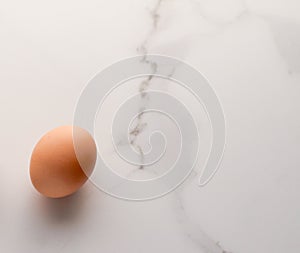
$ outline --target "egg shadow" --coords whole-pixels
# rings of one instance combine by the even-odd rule
[[[62,198],[55,199],[39,196],[39,203],[43,217],[48,221],[52,223],[60,223],[73,222],[79,219],[84,205],[85,199],[84,197],[85,193],[83,188],[81,190],[69,196]]]

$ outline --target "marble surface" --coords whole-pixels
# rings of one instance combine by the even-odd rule
[[[154,0],[68,1],[12,1],[3,2],[0,9],[0,79],[1,87],[0,176],[0,248],[1,252],[107,252],[157,252],[266,253],[299,252],[300,248],[299,159],[300,137],[300,2],[295,0]],[[89,79],[100,70],[121,59],[139,54],[151,53],[169,55],[185,61],[200,71],[210,82],[221,102],[226,117],[227,133],[227,147],[219,170],[211,182],[204,187],[199,187],[197,183],[199,171],[195,170],[184,184],[168,195],[151,201],[140,202],[126,201],[114,198],[100,191],[89,182],[75,195],[63,200],[49,200],[42,197],[31,186],[28,173],[29,158],[34,144],[43,133],[59,125],[72,124],[74,110],[80,93]],[[155,81],[149,83],[139,82],[132,86],[142,93],[153,87],[169,91],[168,86]],[[149,174],[148,170],[139,171],[138,177],[148,177],[155,173],[161,173],[158,167]],[[130,167],[123,166],[119,172],[127,176],[134,176]],[[114,163],[113,154],[107,148],[107,159]],[[125,88],[120,94],[126,94],[130,91]]]

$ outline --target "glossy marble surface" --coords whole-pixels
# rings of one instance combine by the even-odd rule
[[[2,3],[0,10],[0,81],[1,85],[0,178],[0,250],[4,252],[132,252],[147,252],[275,253],[299,251],[300,209],[299,199],[300,161],[299,155],[300,139],[300,2],[295,0],[178,0],[140,1],[136,0],[86,1],[12,1]],[[161,198],[144,202],[125,201],[108,196],[89,183],[78,194],[63,200],[46,200],[34,191],[30,182],[28,172],[29,157],[35,143],[44,132],[59,125],[72,124],[74,109],[80,93],[89,79],[100,70],[121,59],[139,54],[151,53],[169,55],[185,61],[200,71],[210,82],[220,100],[226,117],[227,135],[227,146],[220,169],[211,182],[204,187],[197,186],[198,174],[197,167],[186,182],[175,191]],[[137,82],[135,91],[147,90],[152,84],[142,86]],[[126,173],[132,170],[128,167],[123,167]],[[138,177],[150,176],[142,172]],[[159,82],[152,85],[159,87]]]

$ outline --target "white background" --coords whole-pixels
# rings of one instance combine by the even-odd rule
[[[300,252],[299,159],[300,135],[300,5],[298,0],[184,0],[142,1],[138,0],[82,1],[8,1],[0,0],[0,115],[1,119],[0,136],[0,251],[12,253],[51,252],[131,252],[222,252],[243,253],[267,253]],[[85,84],[96,72],[120,59],[146,52],[178,57],[194,66],[208,78],[219,97],[226,115],[227,125],[227,148],[220,170],[210,184],[203,188],[197,187],[197,176],[191,179],[175,192],[163,198],[147,202],[129,202],[115,199],[101,192],[89,183],[77,194],[67,199],[59,200],[49,200],[42,197],[31,186],[28,171],[30,155],[37,140],[47,131],[59,125],[71,124],[76,102]]]

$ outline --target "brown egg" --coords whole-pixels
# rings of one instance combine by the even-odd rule
[[[67,196],[75,192],[85,183],[92,172],[95,165],[97,153],[95,143],[91,135],[82,128],[70,126],[62,126],[50,131],[44,135],[36,145],[31,156],[30,169],[30,175],[33,186],[42,194],[48,197],[55,198],[59,198]]]

